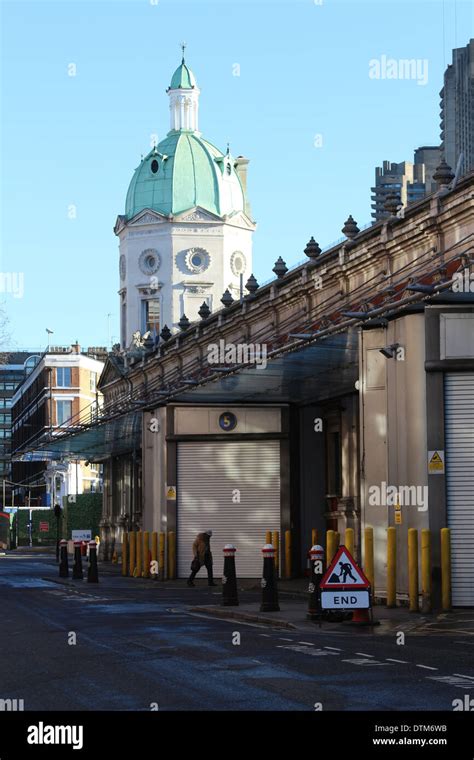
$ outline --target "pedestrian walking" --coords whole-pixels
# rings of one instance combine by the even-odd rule
[[[191,574],[187,582],[187,586],[194,586],[194,579],[202,566],[206,567],[208,575],[208,586],[216,586],[213,579],[213,563],[212,554],[210,548],[210,539],[212,535],[212,530],[208,530],[197,534],[192,546],[193,558],[191,565]]]

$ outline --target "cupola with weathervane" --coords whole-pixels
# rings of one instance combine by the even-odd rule
[[[128,348],[135,332],[148,333],[157,341],[165,324],[177,333],[183,313],[192,322],[199,319],[199,308],[206,302],[211,312],[222,308],[221,298],[227,289],[234,299],[239,299],[241,283],[245,283],[252,271],[252,237],[255,226],[247,196],[247,159],[242,156],[234,157],[228,144],[225,153],[203,138],[198,129],[199,101],[200,91],[194,74],[185,62],[183,46],[181,63],[174,73],[167,91],[170,108],[170,129],[166,136],[151,148],[135,170],[126,196],[125,213],[118,216],[114,230],[119,239],[120,310],[121,318],[121,348]],[[229,114],[229,127],[233,121]]]

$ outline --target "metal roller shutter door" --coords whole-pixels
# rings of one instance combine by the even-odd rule
[[[236,563],[238,577],[260,577],[262,570],[262,558],[261,551],[267,530],[280,530],[280,441],[260,441],[238,442],[178,443],[177,543],[178,578],[189,576],[192,556],[192,544],[197,533],[211,528],[213,532],[211,543],[216,577],[222,576],[223,562],[222,550],[225,543],[233,543],[237,546]],[[240,489],[240,503],[234,503],[232,499],[234,489]],[[206,569],[202,568],[198,577],[206,577]]]
[[[451,531],[452,553],[452,602],[454,606],[474,606],[474,373],[445,373],[445,422],[446,454],[447,506],[447,523]]]

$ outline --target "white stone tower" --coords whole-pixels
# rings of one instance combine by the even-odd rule
[[[220,299],[227,288],[235,299],[239,298],[241,281],[245,284],[252,271],[252,234],[255,228],[247,198],[246,180],[248,160],[242,157],[233,158],[228,148],[225,154],[203,138],[198,130],[199,91],[194,75],[185,63],[184,59],[173,75],[168,92],[170,103],[170,130],[165,139],[152,149],[136,169],[127,194],[125,214],[118,217],[114,230],[120,241],[120,286],[121,348],[129,347],[134,332],[149,332],[156,338],[166,324],[173,333],[183,313],[191,322],[199,318],[198,311],[205,301],[211,312],[223,308]]]

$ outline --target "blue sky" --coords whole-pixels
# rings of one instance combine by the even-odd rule
[[[370,221],[370,193],[375,167],[385,160],[411,160],[416,146],[439,143],[439,98],[444,68],[451,60],[451,48],[466,45],[473,30],[473,4],[461,0],[345,2],[338,0],[221,0],[217,1],[145,0],[0,2],[2,20],[1,272],[17,274],[10,291],[0,295],[10,320],[13,347],[45,347],[47,327],[54,330],[53,344],[105,345],[118,339],[118,240],[112,232],[117,214],[123,213],[127,188],[141,155],[148,152],[153,132],[163,139],[169,127],[168,98],[164,92],[180,59],[180,41],[187,41],[186,58],[201,88],[200,128],[204,136],[223,150],[229,140],[233,154],[249,157],[249,194],[258,229],[254,238],[254,272],[260,283],[271,278],[273,264],[280,254],[290,267],[304,258],[303,249],[312,234],[323,248],[341,236],[341,228],[350,212],[361,226]],[[411,58],[428,61],[428,82],[423,86],[412,80],[369,78],[369,61],[385,56],[396,59]],[[76,77],[67,75],[70,63],[76,65]],[[76,218],[69,218],[71,205],[76,208]]]

